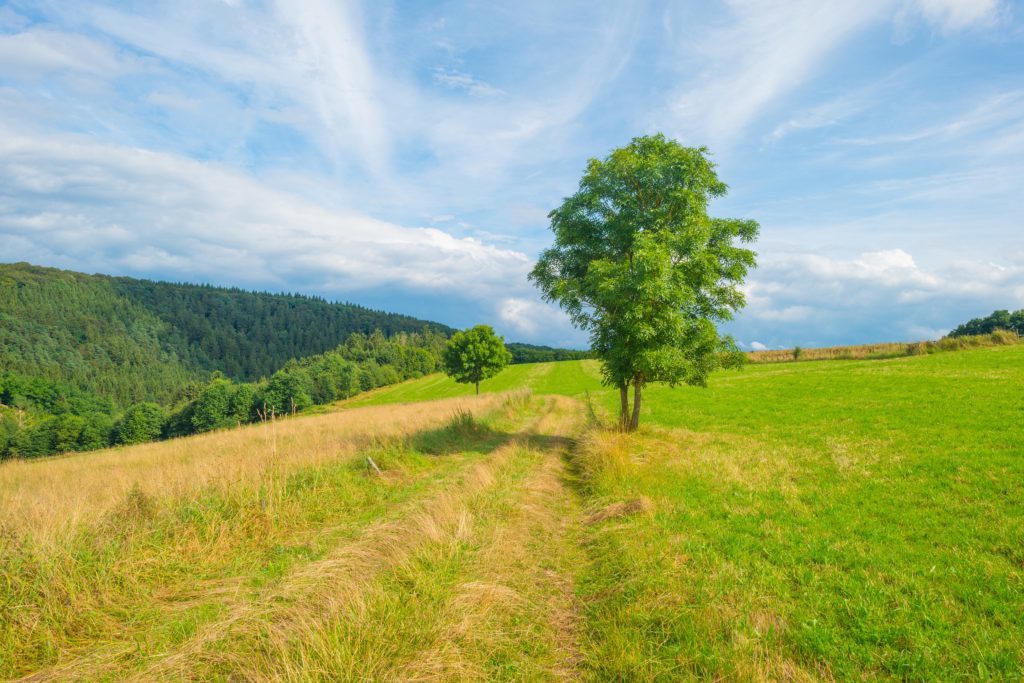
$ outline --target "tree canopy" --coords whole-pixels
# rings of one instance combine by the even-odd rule
[[[991,333],[996,330],[1001,329],[1015,332],[1019,335],[1024,335],[1024,308],[1011,313],[1007,310],[998,310],[984,318],[975,318],[959,326],[950,332],[949,336],[956,337]]]
[[[475,384],[477,395],[481,381],[494,376],[510,363],[512,356],[506,347],[502,338],[496,335],[489,325],[478,325],[473,328],[455,333],[448,342],[443,355],[443,362],[446,373],[458,382]]]
[[[706,148],[688,148],[660,134],[638,138],[601,160],[591,159],[577,191],[549,214],[555,241],[541,256],[529,276],[549,302],[560,304],[575,325],[589,332],[593,351],[602,362],[604,382],[620,389],[620,426],[634,430],[639,422],[642,388],[648,383],[704,385],[708,375],[717,365],[742,358],[731,339],[720,335],[716,325],[731,318],[745,303],[740,286],[755,262],[755,253],[742,245],[755,241],[759,228],[754,220],[715,218],[708,216],[709,201],[726,195],[727,186],[718,178]],[[633,406],[630,411],[628,389],[634,388]]]

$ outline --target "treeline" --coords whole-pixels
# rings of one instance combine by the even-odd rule
[[[193,382],[182,387],[173,403],[166,405],[150,401],[136,403],[118,412],[113,402],[63,382],[8,373],[0,374],[0,458],[41,456],[60,452],[88,450],[121,444],[131,444],[198,433],[300,412],[316,405],[326,404],[365,391],[437,371],[447,336],[441,332],[428,329],[417,333],[399,333],[388,337],[378,330],[368,335],[357,332],[330,352],[290,361],[268,378],[253,383],[235,382],[218,372],[206,383]]]
[[[290,359],[325,353],[356,332],[369,334],[378,329],[385,335],[418,332],[426,328],[448,334],[451,328],[431,322],[309,296],[249,292],[201,285],[175,284],[78,273],[20,263],[0,265],[0,370],[66,384],[110,399],[122,409],[142,402],[170,403],[185,385],[207,380],[215,370],[236,381],[253,382],[273,374]]]
[[[1005,330],[1013,332],[1019,335],[1024,335],[1024,309],[1013,312],[1006,310],[997,310],[987,317],[973,319],[959,326],[949,333],[949,337],[959,337],[992,333],[997,330]]]
[[[540,345],[535,345],[517,342],[506,343],[507,348],[512,353],[512,364],[588,359],[594,357],[592,352],[588,350],[576,350],[556,348]]]

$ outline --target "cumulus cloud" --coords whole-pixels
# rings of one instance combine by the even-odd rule
[[[1010,255],[1005,262],[961,261],[934,268],[922,268],[906,250],[895,248],[865,253],[853,258],[837,258],[815,253],[790,252],[766,256],[745,287],[748,305],[731,328],[739,335],[767,340],[769,346],[820,345],[933,338],[970,318],[988,314],[995,308],[1024,308],[1024,255]]]
[[[534,296],[508,297],[501,300],[498,309],[501,320],[508,326],[520,334],[530,338],[546,338],[551,343],[568,346],[583,346],[586,342],[586,335],[578,330],[573,330],[565,313],[556,307],[541,301]]]
[[[352,212],[326,208],[275,189],[228,168],[203,163],[175,155],[104,144],[68,137],[43,139],[7,131],[0,139],[0,233],[5,241],[18,239],[20,257],[92,270],[144,273],[174,272],[176,277],[341,293],[388,285],[478,300],[496,299],[511,288],[523,289],[530,260],[520,252],[498,248],[470,238],[458,238],[434,227],[405,227]]]

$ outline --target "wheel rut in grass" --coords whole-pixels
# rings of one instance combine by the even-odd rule
[[[431,641],[394,672],[393,680],[577,680],[579,676],[579,611],[576,604],[573,576],[584,560],[579,541],[581,509],[574,493],[566,488],[564,456],[580,426],[581,409],[574,401],[558,398],[553,409],[541,420],[523,455],[532,459],[532,468],[502,517],[465,559],[447,601],[441,606]]]
[[[576,680],[578,613],[574,600],[573,577],[583,554],[578,547],[579,513],[577,502],[563,484],[563,458],[581,414],[578,405],[568,399],[550,398],[542,418],[508,447],[508,466],[502,469],[494,486],[472,500],[463,499],[462,525],[418,548],[368,582],[358,596],[339,602],[336,609],[314,612],[297,605],[298,615],[265,626],[259,638],[232,645],[230,661],[216,673],[250,680],[366,680],[385,681],[452,680]]]
[[[577,624],[572,575],[580,557],[575,538],[579,517],[576,501],[563,486],[563,457],[581,412],[572,400],[549,397],[539,419],[423,505],[290,578],[286,588],[211,637],[163,660],[140,674],[137,679],[211,680],[574,680]]]

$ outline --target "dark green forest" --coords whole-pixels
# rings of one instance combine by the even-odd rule
[[[165,339],[169,347],[196,366],[211,371],[219,371],[236,380],[251,381],[272,374],[288,360],[326,352],[355,332],[368,334],[378,329],[386,336],[432,329],[449,335],[453,330],[447,326],[403,315],[378,311],[349,303],[333,303],[321,298],[295,294],[258,293],[202,285],[178,284],[114,277],[113,285],[118,294],[140,305],[170,327]]]
[[[236,381],[253,381],[270,376],[290,360],[330,351],[356,331],[368,334],[378,329],[386,335],[432,329],[448,335],[452,330],[445,325],[309,296],[247,292],[201,285],[174,284],[79,273],[18,263],[0,265],[0,370],[62,382],[108,398],[121,407],[140,402],[167,402],[187,382],[204,380],[215,370]]]
[[[80,273],[19,263],[0,265],[0,458],[37,456],[182,436],[295,413],[375,388],[438,371],[445,343],[453,330],[445,325],[310,296],[251,292],[202,285],[178,284]],[[579,359],[588,353],[511,342],[514,363]]]
[[[988,334],[1000,329],[1015,332],[1019,335],[1024,335],[1024,309],[1013,312],[1006,310],[998,310],[986,317],[973,319],[959,326],[950,332],[949,336],[954,337]]]
[[[583,350],[563,349],[540,345],[535,345],[518,342],[510,342],[505,345],[512,354],[512,364],[586,359],[594,357],[590,350]]]

